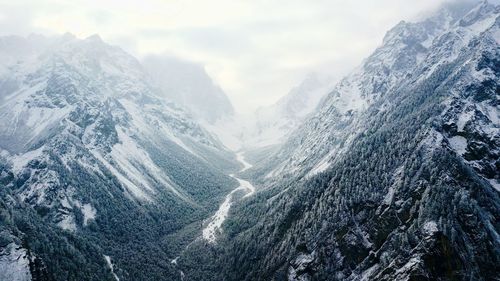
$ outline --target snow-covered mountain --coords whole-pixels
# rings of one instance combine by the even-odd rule
[[[289,93],[284,96],[271,106],[259,108],[254,114],[255,126],[254,131],[248,132],[252,135],[245,135],[245,139],[251,139],[247,146],[254,147],[260,147],[279,144],[284,142],[290,133],[300,125],[310,113],[314,111],[320,101],[333,87],[332,77],[323,77],[316,73],[311,73],[297,86],[291,89]]]
[[[257,112],[258,115],[273,112],[284,117],[292,120],[301,119],[314,111],[320,101],[328,92],[330,87],[333,87],[332,77],[322,75],[313,72],[307,75],[305,79],[297,86],[291,89],[289,93],[281,98],[272,106],[265,108],[260,108]]]
[[[114,173],[130,194],[136,198],[151,199],[150,195],[154,194],[155,183],[170,188],[175,194],[182,195],[166,174],[163,178],[158,166],[151,158],[147,150],[148,146],[158,147],[168,144],[179,148],[203,161],[207,161],[204,154],[225,151],[223,147],[194,121],[180,108],[158,97],[147,81],[146,75],[137,61],[119,49],[107,45],[96,35],[83,40],[71,38],[59,41],[32,59],[28,58],[9,67],[10,73],[1,80],[10,82],[13,88],[4,94],[0,115],[2,122],[0,129],[0,139],[5,157],[11,160],[14,170],[19,171],[32,160],[44,154],[45,149],[52,149],[74,137],[78,138],[77,144],[67,146],[57,155],[65,165],[69,166],[72,161],[78,160],[78,164],[90,169],[99,170],[98,165],[102,164]],[[77,155],[82,148],[91,155]]]
[[[74,259],[84,256],[85,269],[78,273],[81,280],[94,267],[102,267],[109,272],[103,250],[121,265],[122,272],[117,275],[139,274],[137,278],[145,273],[139,264],[142,260],[128,261],[123,248],[150,250],[165,259],[173,246],[159,239],[208,216],[229,189],[238,184],[226,172],[237,168],[236,160],[215,137],[202,128],[192,115],[164,97],[166,95],[152,85],[149,75],[137,60],[120,49],[106,44],[96,35],[82,40],[67,34],[61,37],[47,38],[32,36],[28,38],[6,37],[0,39],[0,58],[10,58],[1,61],[0,84],[2,88],[0,99],[0,180],[2,184],[1,203],[9,222],[0,230],[7,244],[0,245],[7,254],[27,253],[29,261],[39,257],[44,264],[41,268],[29,263],[31,273],[44,267],[49,280],[71,278],[65,275],[55,277],[57,273],[77,264],[67,261],[62,265],[52,261],[55,255],[63,254],[58,249],[67,246],[53,237],[46,246],[34,242],[48,231],[58,238],[68,232],[90,243],[95,252],[92,258],[82,249],[75,249]],[[165,275],[170,269],[153,265],[147,265],[151,279]],[[119,239],[131,235],[143,235],[130,243]],[[42,227],[58,227],[32,234],[44,222],[48,224]],[[109,273],[95,271],[92,276],[101,280]],[[26,227],[19,224],[26,219],[30,221]],[[161,241],[162,245],[160,252],[156,249]],[[67,247],[77,247],[72,241]]]
[[[189,110],[192,115],[211,124],[219,120],[231,117],[235,113],[231,103],[224,92],[208,75],[202,66],[192,62],[184,61],[173,57],[152,55],[145,58],[142,63],[153,80],[153,85],[160,90],[161,95]]]
[[[194,246],[177,261],[187,278],[205,275],[214,277],[207,280],[494,280],[499,276],[500,246],[500,194],[498,189],[500,164],[499,82],[500,76],[500,7],[486,2],[465,1],[446,4],[433,15],[419,22],[401,22],[387,33],[381,46],[356,69],[337,84],[318,109],[278,150],[246,173],[258,182],[255,196],[235,208],[225,225],[225,239],[220,238],[215,250],[204,256],[204,262],[216,264],[202,269],[193,266],[192,260],[200,261],[205,245]]]
[[[268,165],[263,165],[263,170],[268,170],[264,176],[271,178],[278,176],[285,176],[300,170],[311,175],[324,171],[330,166],[333,156],[349,149],[350,143],[355,132],[362,133],[366,127],[363,120],[359,117],[382,98],[386,96],[388,92],[397,90],[407,78],[417,70],[422,72],[421,81],[429,77],[436,67],[456,59],[458,52],[469,44],[473,38],[494,25],[495,20],[494,7],[483,17],[464,16],[469,11],[471,2],[460,2],[453,5],[449,5],[423,21],[414,23],[406,22],[401,22],[389,31],[386,35],[381,46],[356,69],[349,75],[340,81],[331,93],[324,100],[325,105],[298,131],[288,141],[277,154],[270,159]],[[391,104],[391,100],[384,100],[384,104],[379,105],[381,110],[385,110]],[[468,17],[475,19],[466,24]],[[351,138],[343,139],[350,133]],[[476,13],[472,10],[469,14]]]
[[[290,133],[297,129],[316,108],[322,98],[332,89],[334,84],[332,78],[316,73],[309,73],[301,83],[294,87],[285,95],[272,105],[258,108],[255,112],[248,114],[238,114],[232,117],[222,119],[215,123],[207,126],[210,131],[214,132],[226,146],[235,150],[243,150],[250,154],[260,151],[266,151],[276,146],[285,142]]]
[[[373,280],[497,280],[500,273],[500,58],[500,6],[483,1],[457,1],[447,4],[427,18],[417,22],[402,22],[388,31],[381,45],[357,68],[333,87],[312,75],[271,108],[262,109],[242,124],[225,115],[232,110],[223,93],[198,66],[156,57],[143,64],[117,47],[107,45],[97,35],[81,40],[69,34],[59,37],[0,37],[0,280],[177,280]],[[237,154],[242,166],[220,141],[235,140],[235,148],[254,149],[252,165],[243,161],[244,150]],[[193,95],[203,95],[202,104],[191,100]]]

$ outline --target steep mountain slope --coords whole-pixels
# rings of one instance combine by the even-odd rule
[[[261,165],[262,176],[270,178],[286,177],[300,169],[314,174],[323,171],[329,166],[332,155],[349,148],[349,139],[342,141],[347,132],[355,131],[360,125],[358,116],[367,110],[367,108],[392,89],[400,86],[401,81],[413,72],[416,66],[428,63],[423,60],[431,52],[433,40],[449,31],[450,26],[458,25],[458,21],[466,12],[470,3],[460,3],[440,10],[424,21],[415,23],[401,22],[389,31],[384,38],[382,45],[356,69],[339,83],[324,101],[326,105],[321,108],[319,113],[293,135],[283,149],[271,158],[268,162]],[[458,36],[470,36],[477,31],[457,27]],[[460,46],[442,46],[451,52]],[[433,54],[440,58],[448,54]],[[471,38],[463,38],[466,42]],[[464,42],[454,42],[458,44],[464,44]]]
[[[419,23],[401,23],[387,33],[382,45],[358,69],[341,81],[327,98],[325,105],[296,132],[269,161],[254,169],[253,175],[259,179],[261,187],[252,198],[235,207],[224,226],[225,233],[216,246],[196,245],[180,258],[179,263],[187,278],[215,280],[496,280],[500,273],[500,220],[499,169],[500,125],[499,121],[500,79],[500,7],[483,2],[477,5],[467,2],[447,5],[433,16]],[[204,250],[205,256],[194,255]],[[200,268],[199,263],[211,265]]]
[[[196,117],[211,124],[218,120],[230,117],[235,113],[231,103],[221,88],[213,82],[206,72],[203,66],[171,57],[159,56],[149,56],[144,59],[142,63],[149,74],[152,78],[153,83],[160,91],[163,96],[187,109]]]
[[[274,104],[268,107],[259,108],[255,113],[255,128],[243,137],[251,140],[245,145],[251,148],[255,148],[278,144],[282,143],[291,132],[301,125],[307,116],[315,110],[320,101],[332,88],[330,78],[322,77],[319,74],[311,73],[297,86],[291,89],[289,93],[281,98]]]
[[[1,85],[10,85],[2,90],[0,110],[0,181],[2,185],[0,196],[1,221],[0,226],[2,253],[8,256],[24,255],[25,263],[18,259],[19,272],[26,272],[26,265],[33,279],[52,280],[112,280],[117,276],[123,280],[157,280],[176,272],[167,261],[201,230],[201,221],[212,213],[228,191],[239,184],[226,173],[238,167],[233,154],[229,152],[185,111],[167,100],[148,83],[150,79],[138,61],[118,48],[107,45],[96,35],[80,41],[69,34],[61,37],[40,39],[45,44],[39,45],[29,39],[2,38],[1,56],[12,58],[2,62]],[[15,46],[27,51],[11,56],[12,49],[2,46]],[[0,259],[0,267],[10,267],[9,260]]]

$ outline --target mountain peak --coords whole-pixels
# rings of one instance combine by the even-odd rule
[[[76,36],[73,34],[69,32],[65,32],[61,37],[61,39],[63,39],[65,41],[69,40],[73,40],[76,39]]]
[[[84,39],[85,41],[89,41],[94,42],[104,43],[101,37],[97,34],[92,34],[94,35],[91,35]]]
[[[495,6],[495,5],[490,3],[486,0],[483,0],[479,3],[462,18],[459,23],[460,26],[468,26],[473,24],[480,20],[491,13],[498,9],[499,6]]]

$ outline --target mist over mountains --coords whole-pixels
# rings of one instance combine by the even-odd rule
[[[500,273],[500,85],[500,6],[494,2],[461,1],[447,3],[430,15],[415,22],[402,21],[387,32],[380,46],[349,74],[340,79],[319,73],[309,74],[279,100],[250,114],[238,114],[223,90],[200,64],[169,56],[153,55],[138,59],[95,35],[83,39],[67,34],[50,37],[40,35],[0,37],[0,280],[360,280],[497,280]]]
[[[159,88],[160,93],[166,98],[189,110],[194,116],[206,122],[213,123],[220,119],[230,117],[235,113],[231,103],[221,88],[213,82],[201,65],[199,65],[171,57],[157,56],[148,56],[143,60],[142,64],[151,77],[155,86]]]

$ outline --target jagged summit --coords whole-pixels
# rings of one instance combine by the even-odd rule
[[[74,35],[75,34],[69,32],[65,32],[61,37],[61,40],[64,41],[74,40],[78,38]],[[43,35],[38,35],[41,36]]]
[[[459,25],[462,26],[468,26],[473,24],[478,21],[480,21],[486,16],[493,12],[498,11],[499,7],[498,4],[496,7],[495,5],[490,3],[486,0],[482,0],[479,4],[474,7],[471,11],[462,18],[460,20]]]
[[[97,42],[104,43],[101,37],[99,36],[101,35],[96,34],[92,34],[94,35],[91,35],[84,39],[84,40],[93,41]]]

